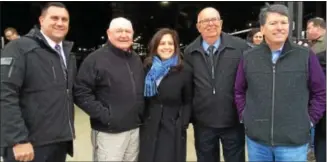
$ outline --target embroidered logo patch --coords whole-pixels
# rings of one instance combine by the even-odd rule
[[[4,57],[2,58],[1,59],[1,60],[0,64],[3,65],[11,65],[11,64],[13,60],[13,58],[11,57]]]

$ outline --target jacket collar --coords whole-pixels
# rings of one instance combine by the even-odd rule
[[[113,54],[120,57],[124,58],[128,58],[132,56],[134,53],[132,50],[126,51],[123,50],[116,47],[108,40],[107,44],[105,44],[105,47],[112,51]]]
[[[41,32],[39,28],[35,24],[34,28],[31,29],[25,36],[35,40],[40,43],[41,43],[47,47],[48,48],[54,51],[54,49],[50,46],[48,42]],[[67,54],[71,54],[71,51],[73,47],[74,43],[70,41],[65,41],[65,39],[62,43],[63,49],[66,55]]]
[[[287,38],[282,48],[281,56],[282,55],[283,55],[294,50],[294,45],[289,38]],[[264,39],[263,42],[258,46],[264,47],[265,49],[270,51],[269,54],[271,54],[271,50],[269,46],[268,45]]]

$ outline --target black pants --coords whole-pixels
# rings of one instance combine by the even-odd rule
[[[50,145],[38,146],[34,147],[34,160],[31,162],[65,162],[68,151],[72,144],[72,142],[60,142],[62,143],[48,144]],[[4,162],[17,162],[14,157],[13,150],[13,148],[6,148],[5,150],[3,160],[4,158]]]
[[[223,153],[225,162],[245,162],[245,137],[244,128],[243,124],[237,125],[239,126],[228,128],[213,128],[196,125],[194,126],[195,144],[196,151],[197,157],[198,162],[219,162],[223,159],[220,159],[220,149],[219,140],[221,140],[222,145],[223,149]]]
[[[316,161],[317,162],[326,162],[326,137],[318,136],[320,135],[316,134],[320,132],[316,132],[315,137],[314,150]]]

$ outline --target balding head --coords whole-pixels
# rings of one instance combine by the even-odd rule
[[[110,21],[109,29],[125,28],[129,28],[133,30],[132,24],[131,21],[128,20],[128,19],[121,17],[116,18],[112,19],[111,23]]]
[[[220,19],[220,13],[215,8],[211,7],[207,7],[203,9],[199,12],[197,22],[201,21],[201,18],[204,16],[209,16],[207,15],[215,16]]]
[[[222,20],[221,20],[219,12],[214,8],[210,7],[207,7],[200,11],[200,12],[198,15],[197,24],[197,28],[199,32],[200,32],[203,39],[205,41],[211,45],[215,43],[219,38],[221,33],[222,27]]]
[[[114,18],[110,23],[109,27],[107,31],[108,38],[111,43],[116,47],[126,51],[128,51],[133,43],[133,36],[134,32],[133,29],[132,24],[128,19],[121,17],[117,17],[119,18]]]

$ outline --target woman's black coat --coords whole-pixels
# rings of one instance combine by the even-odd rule
[[[146,106],[144,116],[144,123],[140,129],[140,147],[139,162],[186,162],[186,130],[191,117],[192,88],[192,73],[185,68],[181,70],[171,70],[161,81],[158,87],[158,95],[145,99]],[[146,74],[150,69],[150,67],[146,68]]]

